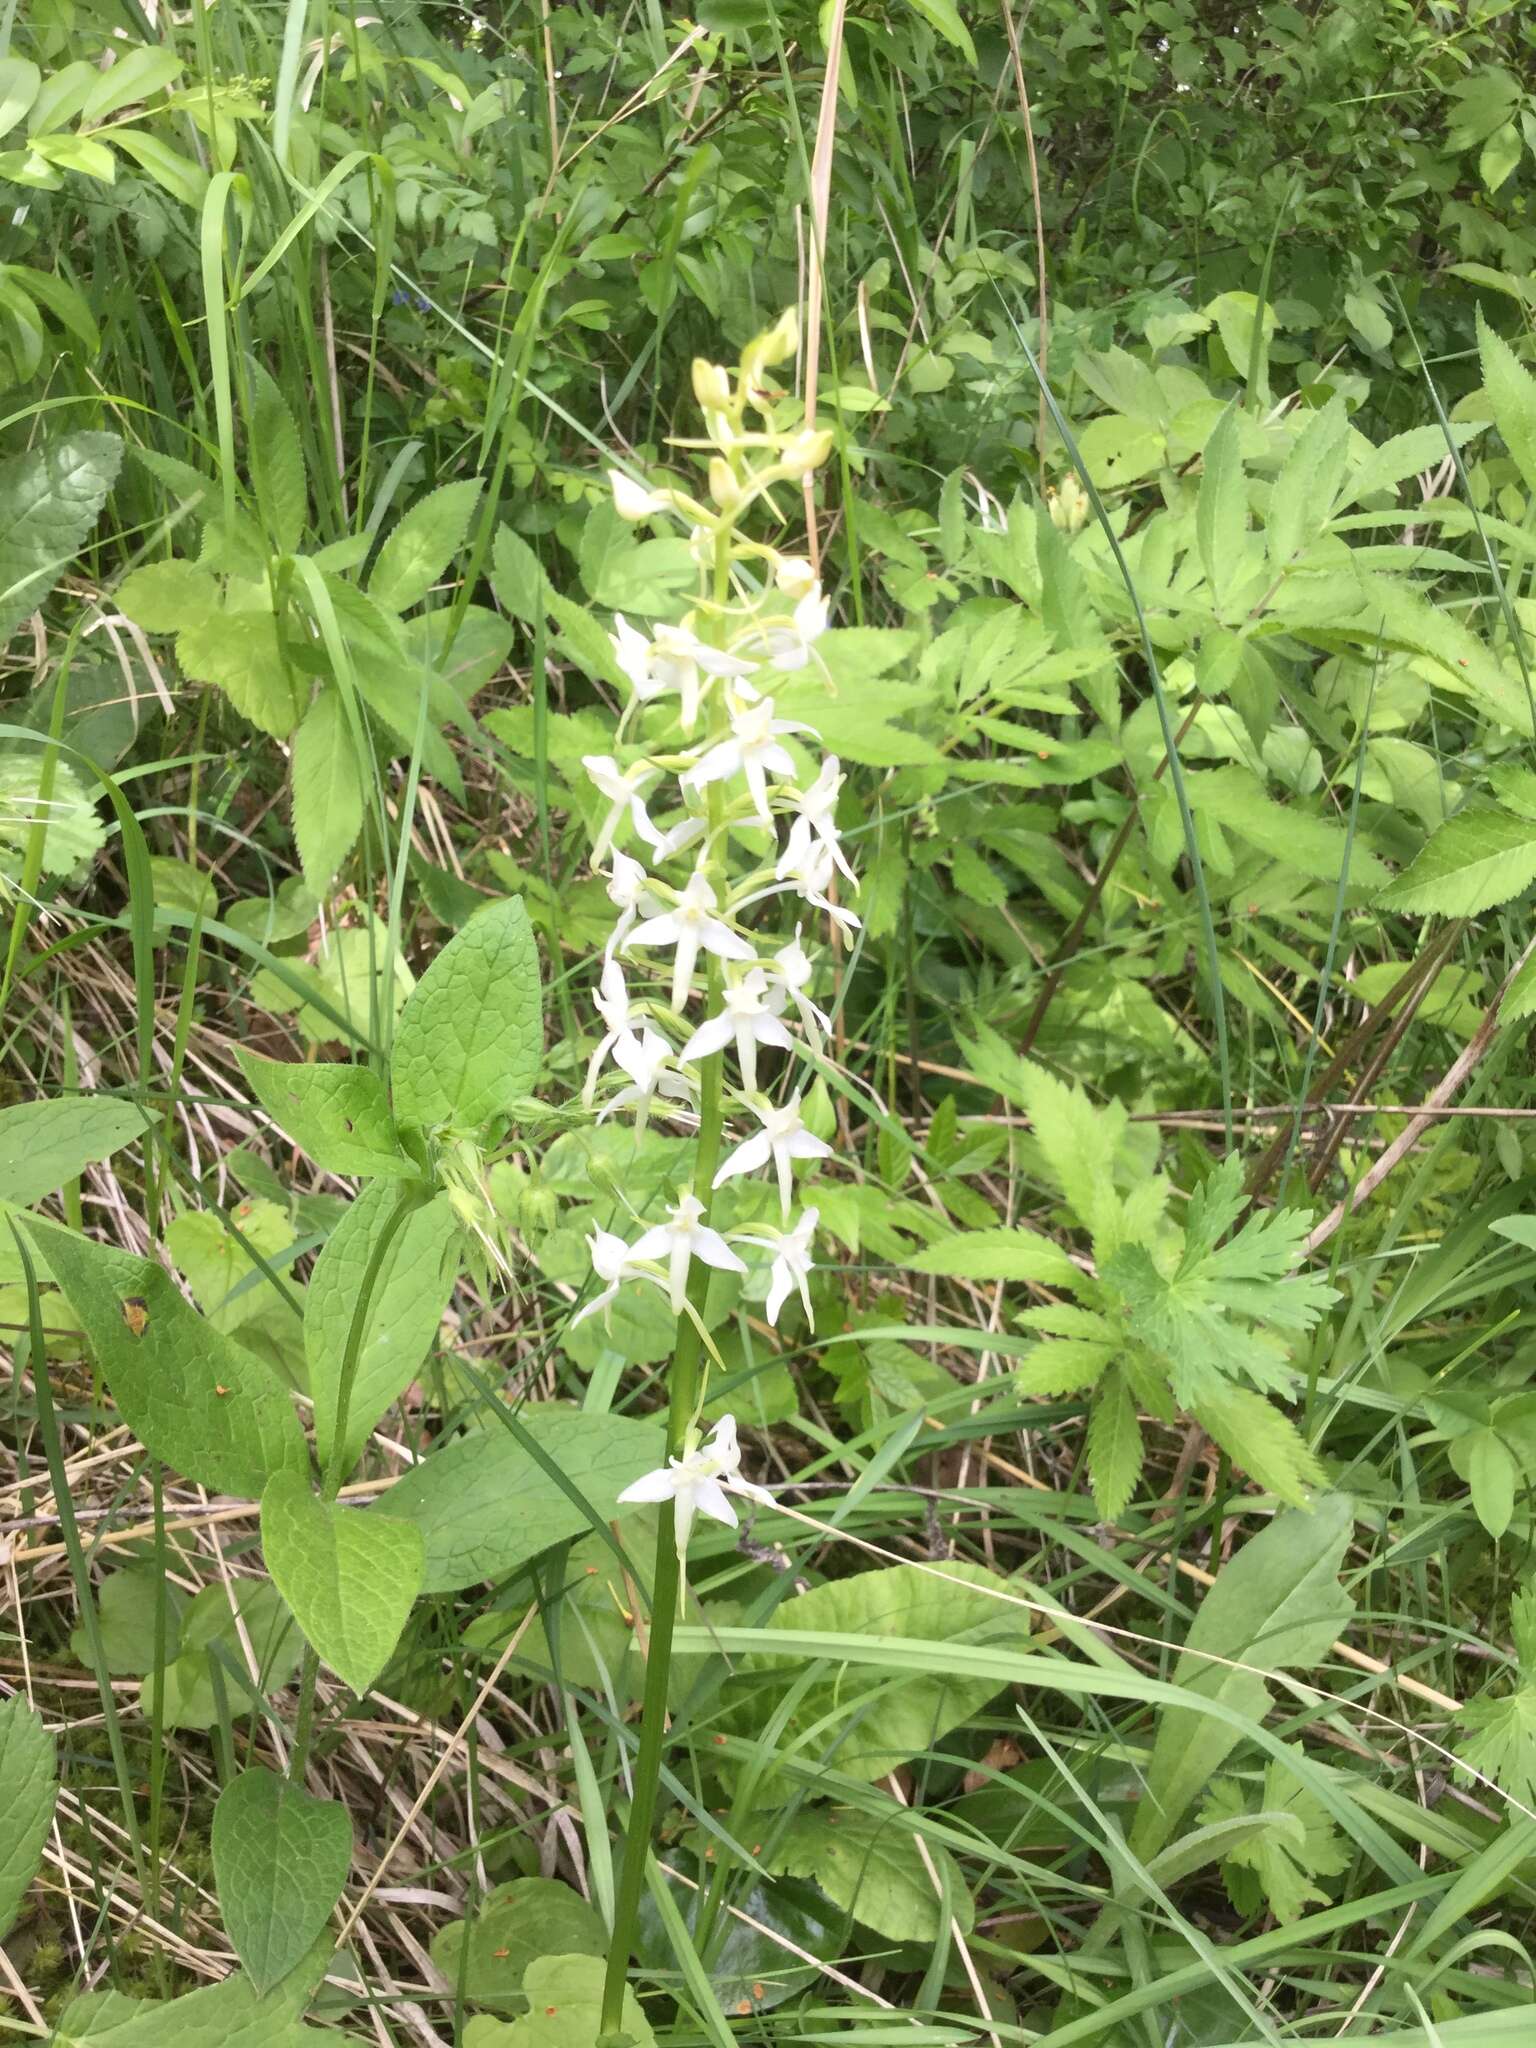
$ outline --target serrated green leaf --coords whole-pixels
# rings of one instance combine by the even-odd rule
[[[324,1171],[340,1174],[410,1178],[418,1171],[413,1162],[401,1152],[383,1081],[377,1072],[363,1066],[333,1062],[295,1062],[274,1060],[242,1050],[237,1053],[244,1076],[266,1112]]]
[[[258,1497],[272,1473],[304,1474],[309,1461],[299,1420],[286,1390],[256,1356],[215,1330],[190,1308],[162,1267],[30,1216],[24,1227],[77,1314],[123,1418],[148,1449],[194,1482],[239,1496]]]
[[[254,388],[248,436],[248,452],[252,481],[262,518],[276,550],[289,555],[299,548],[308,512],[308,494],[303,452],[293,417],[278,385],[259,360],[252,358],[248,365]]]
[[[319,1936],[345,1885],[352,1854],[352,1827],[346,1808],[338,1802],[316,1798],[302,1787],[268,1770],[252,1767],[229,1782],[218,1797],[211,1830],[212,1859],[224,1926],[257,1994],[268,1992],[299,1964]]]
[[[32,834],[42,824],[41,873],[52,876],[68,876],[88,862],[103,848],[107,835],[95,808],[95,797],[68,763],[55,760],[46,797],[43,791],[44,754],[40,748],[28,747],[0,750],[0,872],[21,878]]]
[[[236,710],[259,729],[281,739],[291,733],[299,714],[299,703],[288,670],[277,620],[273,612],[227,606],[214,614],[182,625],[177,636],[177,659],[188,676],[220,687]]]
[[[109,1097],[85,1096],[17,1104],[0,1111],[0,1200],[26,1208],[76,1178],[87,1165],[104,1160],[121,1147],[143,1136],[149,1124],[144,1112],[134,1103]]]
[[[1229,407],[1206,443],[1202,460],[1202,475],[1196,506],[1196,534],[1200,557],[1216,608],[1220,611],[1233,570],[1242,558],[1241,542],[1248,525],[1247,491],[1237,413]]]
[[[465,479],[444,484],[413,504],[383,543],[368,581],[368,595],[394,612],[402,612],[421,601],[442,576],[464,541],[483,487],[478,479]]]
[[[556,1543],[587,1533],[593,1525],[537,1460],[510,1434],[492,1423],[482,1432],[452,1441],[402,1477],[386,1496],[390,1514],[416,1523],[426,1544],[425,1591],[447,1591],[506,1576]],[[616,1498],[626,1486],[661,1462],[664,1438],[658,1423],[534,1404],[519,1411],[520,1425],[588,1502],[599,1524],[636,1512]]]
[[[389,1249],[364,1326],[349,1402],[343,1469],[351,1470],[378,1420],[416,1376],[433,1345],[459,1272],[457,1217],[447,1194],[440,1194],[411,1212]],[[355,1308],[376,1243],[387,1228],[399,1197],[396,1187],[383,1180],[355,1199],[318,1258],[305,1298],[304,1341],[314,1413],[317,1452],[325,1464],[331,1459],[343,1360]]]
[[[292,760],[294,829],[305,880],[318,895],[324,893],[358,838],[364,815],[364,788],[361,766],[338,688],[322,689],[292,738]]]
[[[975,1922],[973,1902],[964,1877],[942,1843],[928,1842],[928,1853],[941,1884],[936,1886],[915,1845],[911,1816],[892,1801],[888,1818],[861,1810],[810,1808],[795,1816],[777,1844],[763,1851],[762,1862],[775,1874],[812,1879],[831,1900],[886,1940],[931,1943],[939,1939],[951,1915],[967,1933]]]
[[[1098,1381],[1087,1432],[1087,1455],[1096,1507],[1107,1520],[1117,1517],[1130,1498],[1142,1466],[1144,1452],[1141,1429],[1132,1397],[1119,1366],[1111,1366]]]
[[[986,1281],[1031,1281],[1054,1287],[1072,1287],[1084,1277],[1070,1259],[1050,1238],[1039,1232],[1021,1227],[975,1230],[939,1240],[906,1257],[904,1263],[913,1272]]]
[[[472,1133],[532,1094],[542,1060],[542,1003],[537,949],[523,899],[512,896],[477,913],[438,955],[408,1000],[397,1026],[391,1060],[391,1085],[394,1113],[402,1126],[427,1131],[446,1126]]]
[[[1309,1904],[1327,1906],[1328,1894],[1309,1881],[1318,1876],[1336,1876],[1347,1868],[1351,1857],[1321,1800],[1277,1759],[1267,1765],[1255,1808],[1244,1788],[1230,1778],[1219,1782],[1199,1816],[1206,1827],[1233,1818],[1264,1815],[1267,1825],[1250,1831],[1228,1848],[1222,1862],[1230,1898],[1240,1913],[1268,1910],[1283,1926],[1300,1918]]]
[[[116,435],[83,430],[49,441],[0,463],[0,648],[6,644],[18,626],[41,605],[93,529],[117,474],[123,446]]]
[[[147,564],[132,570],[117,589],[117,603],[125,615],[146,632],[161,633],[179,632],[183,627],[214,619],[221,611],[221,594],[218,581],[209,571],[189,561],[178,559]]]
[[[0,1812],[5,1816],[0,1831],[0,1939],[4,1939],[16,1921],[23,1899],[38,1870],[57,1795],[55,1744],[38,1714],[19,1696],[0,1702]]]
[[[1477,335],[1485,390],[1493,412],[1495,424],[1528,489],[1536,493],[1536,377],[1520,362],[1506,342],[1488,324],[1479,307],[1477,314]]]
[[[365,1694],[393,1654],[422,1583],[424,1547],[417,1527],[377,1512],[323,1502],[304,1479],[290,1472],[277,1472],[261,1494],[262,1549],[271,1576],[314,1649],[358,1695]]]
[[[1453,917],[1475,916],[1521,892],[1536,878],[1536,821],[1481,804],[1468,806],[1435,831],[1403,872],[1377,898],[1382,908]]]

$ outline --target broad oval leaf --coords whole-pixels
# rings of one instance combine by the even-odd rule
[[[38,1869],[57,1797],[55,1743],[37,1713],[19,1696],[0,1703],[0,1812],[5,1816],[0,1831],[0,1939],[4,1938],[17,1918],[21,1902]]]
[[[439,1195],[410,1214],[388,1250],[363,1331],[348,1405],[343,1464],[350,1471],[375,1424],[419,1371],[434,1342],[458,1272],[458,1222],[447,1195]],[[390,1223],[400,1191],[386,1180],[366,1190],[350,1207],[318,1258],[305,1299],[304,1341],[314,1408],[317,1452],[325,1464],[331,1459],[346,1346],[356,1306],[375,1246]]]
[[[352,1827],[344,1805],[314,1797],[302,1787],[266,1769],[251,1768],[232,1780],[220,1794],[212,1822],[211,1849],[224,1926],[258,1994],[268,1991],[297,1966],[321,1932],[345,1885],[352,1852]]]
[[[188,1305],[166,1272],[156,1263],[82,1237],[55,1224],[29,1216],[24,1226],[77,1314],[125,1421],[150,1451],[190,1479],[216,1490],[255,1498],[275,1472],[302,1474],[309,1468],[304,1437],[289,1395],[271,1370],[246,1348],[221,1335]]]
[[[401,1151],[383,1080],[373,1069],[348,1063],[278,1061],[242,1050],[237,1054],[246,1080],[269,1115],[318,1166],[331,1173],[409,1178],[419,1169]]]
[[[793,1820],[776,1847],[766,1852],[763,1861],[776,1874],[812,1879],[833,1902],[889,1941],[936,1942],[950,1916],[968,1933],[974,1922],[974,1905],[957,1865],[941,1843],[925,1844],[934,1870],[931,1876],[917,1848],[912,1816],[892,1801],[889,1817],[854,1810],[806,1809]]]
[[[541,1958],[556,1955],[606,1955],[607,1932],[597,1912],[568,1885],[541,1877],[522,1877],[488,1891],[473,1919],[451,1921],[439,1929],[431,1943],[431,1961],[467,2003],[483,2006],[520,2005],[525,1970]]]
[[[635,1511],[618,1503],[617,1494],[643,1473],[661,1464],[664,1434],[657,1423],[553,1407],[527,1407],[519,1415],[519,1424],[587,1501],[593,1514],[585,1515],[530,1452],[498,1425],[454,1441],[405,1474],[387,1494],[390,1515],[412,1521],[421,1531],[426,1546],[425,1591],[448,1591],[507,1575],[555,1544],[586,1533],[590,1528]]]
[[[269,1572],[314,1649],[358,1695],[365,1694],[393,1654],[422,1583],[423,1542],[415,1525],[368,1510],[321,1501],[302,1477],[280,1471],[268,1484],[261,1501],[262,1546]]]
[[[393,1108],[401,1125],[426,1131],[446,1126],[471,1132],[532,1094],[542,1058],[542,1007],[537,950],[524,902],[513,896],[476,914],[439,954],[413,992],[398,1021],[391,1061]]]
[[[144,1135],[149,1123],[144,1112],[133,1102],[109,1097],[83,1096],[74,1098],[24,1103],[0,1111],[0,1200],[24,1207],[31,1205],[78,1176],[85,1166],[105,1159],[122,1146]]]

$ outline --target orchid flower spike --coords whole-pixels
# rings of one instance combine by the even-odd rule
[[[775,871],[780,880],[800,869],[819,848],[824,861],[827,856],[851,883],[857,886],[856,877],[842,850],[835,820],[836,805],[844,780],[837,755],[825,758],[816,778],[808,787],[791,792],[795,811],[783,853]]]
[[[631,1085],[621,1090],[599,1111],[598,1123],[618,1109],[631,1108],[636,1112],[637,1131],[643,1132],[657,1098],[692,1107],[697,1089],[692,1078],[678,1069],[668,1042],[647,1024],[638,1035],[628,1032],[616,1038],[613,1049],[614,1061],[630,1079]]]
[[[605,960],[612,958],[621,946],[643,911],[647,915],[654,915],[660,908],[650,890],[650,880],[643,865],[628,855],[614,851],[606,890],[609,900],[621,912],[605,948]]]
[[[685,1557],[694,1519],[699,1512],[729,1527],[736,1527],[739,1517],[728,1496],[733,1494],[772,1507],[772,1495],[764,1488],[740,1477],[741,1454],[734,1417],[728,1414],[721,1417],[708,1440],[700,1444],[697,1430],[690,1430],[682,1458],[669,1458],[667,1466],[642,1476],[617,1496],[622,1503],[648,1503],[673,1502],[675,1535],[679,1558]]]
[[[788,777],[795,773],[795,762],[780,742],[780,736],[811,731],[802,721],[776,719],[774,701],[770,696],[749,702],[743,692],[730,707],[731,736],[713,745],[681,779],[685,786],[700,789],[712,782],[744,775],[756,814],[766,824],[771,823],[766,778],[769,772]]]
[[[622,968],[611,954],[606,957],[594,1003],[605,1027],[605,1033],[589,1062],[582,1098],[584,1105],[590,1107],[594,1096],[598,1075],[603,1062],[624,1039],[632,1037],[636,1026],[644,1021],[646,1014],[644,1005],[635,1003],[629,996]]]

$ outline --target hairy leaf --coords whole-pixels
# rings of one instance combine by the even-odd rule
[[[0,1811],[5,1817],[0,1829],[0,1940],[14,1925],[26,1892],[38,1869],[57,1797],[55,1742],[27,1701],[17,1695],[0,1703]]]
[[[515,896],[481,910],[441,951],[408,1000],[397,1027],[391,1061],[393,1109],[402,1126],[429,1131],[444,1126],[472,1132],[531,1095],[542,1059],[542,1005],[537,951],[524,902]]]

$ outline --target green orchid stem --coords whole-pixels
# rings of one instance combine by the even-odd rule
[[[603,1992],[599,2048],[607,2035],[622,2039],[623,2003],[651,1841],[667,1726],[669,1677],[682,1578],[672,1502],[661,1507],[654,1564],[640,1738]],[[689,1296],[692,1312],[679,1315],[669,1386],[667,1455],[681,1457],[699,1405],[704,1303],[711,1269],[696,1260],[690,1274]],[[723,1054],[714,1054],[701,1063],[700,1122],[694,1188],[706,1206],[703,1222],[709,1224],[721,1144]],[[710,976],[710,1008],[719,1003],[718,973]]]
[[[402,1227],[421,1199],[412,1182],[401,1183],[396,1200],[372,1248],[349,1325],[340,1368],[330,1450],[324,1466],[322,1499],[329,1504],[337,1499],[346,1470],[345,1448],[351,1398],[369,1315],[387,1257]],[[288,1779],[296,1785],[303,1785],[311,1750],[319,1659],[312,1646],[306,1644],[300,1678],[300,1693]]]
[[[676,1541],[674,1503],[668,1501],[660,1511],[653,1576],[640,1739],[604,1983],[597,2048],[624,2048],[623,2013],[629,1961],[635,1946],[639,1906],[645,1885],[666,1734],[672,1648],[683,1575]],[[679,1315],[669,1385],[667,1447],[668,1457],[682,1457],[700,1405],[705,1302],[710,1282],[710,1268],[695,1260],[689,1274],[688,1309]],[[704,1206],[703,1225],[711,1223],[723,1124],[723,1052],[701,1061],[699,1134],[692,1186]],[[723,789],[715,782],[709,786],[706,870],[716,884],[724,878]],[[715,604],[723,608],[728,598],[733,535],[729,520],[716,529],[711,578]],[[722,1003],[723,973],[719,960],[710,955],[704,1014],[715,1015]]]

